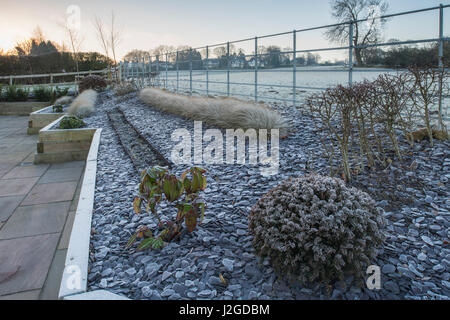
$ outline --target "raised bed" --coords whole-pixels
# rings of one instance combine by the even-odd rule
[[[61,117],[64,113],[53,112],[53,106],[50,106],[30,113],[27,132],[29,134],[37,134],[40,130]]]
[[[43,102],[29,101],[24,102],[0,102],[0,115],[10,115],[23,116],[27,116],[34,112],[49,106],[51,102]]]
[[[65,129],[60,129],[58,128],[60,121],[66,116],[60,116],[60,117],[39,131],[39,138],[37,144],[37,151],[34,159],[34,163],[54,163],[74,161],[86,160],[93,136],[97,129],[93,128]]]

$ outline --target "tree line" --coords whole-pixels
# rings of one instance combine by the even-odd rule
[[[75,53],[64,51],[64,47],[61,47],[49,40],[44,40],[40,41],[36,39],[31,39],[18,44],[13,50],[5,54],[0,54],[0,75],[5,76],[11,75],[34,74],[43,74],[54,73],[73,72],[77,72],[77,63],[78,61],[79,71],[100,70],[107,68],[112,62],[108,57],[96,52],[79,52]]]

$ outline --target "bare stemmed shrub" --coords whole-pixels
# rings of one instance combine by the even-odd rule
[[[318,121],[313,121],[321,142],[329,160],[331,176],[334,174],[335,149],[340,149],[340,159],[346,181],[351,179],[351,167],[355,164],[352,156],[359,161],[360,167],[364,167],[366,160],[369,167],[375,166],[378,162],[385,166],[390,162],[386,155],[385,145],[392,144],[392,148],[399,161],[403,160],[399,144],[399,131],[403,133],[412,146],[419,134],[424,137],[429,136],[431,144],[433,137],[446,140],[448,136],[440,107],[438,111],[440,125],[443,130],[433,130],[431,122],[432,106],[437,104],[440,92],[444,96],[449,94],[448,81],[449,75],[447,71],[429,68],[422,69],[411,68],[410,73],[388,74],[382,74],[374,81],[365,81],[348,86],[339,85],[309,96],[306,100],[306,106]],[[418,131],[413,131],[417,126],[417,117],[418,113],[422,114],[425,120],[426,128]],[[443,88],[438,87],[442,78]]]
[[[423,68],[417,67],[410,67],[409,72],[411,76],[411,80],[413,85],[410,95],[411,100],[415,109],[421,114],[424,120],[424,124],[426,128],[431,146],[434,146],[433,135],[433,128],[431,116],[433,111],[432,109],[433,105],[437,105],[441,92],[440,81],[441,79],[443,85],[441,89],[445,90],[448,86],[444,84],[447,82],[449,75],[448,71],[437,69],[430,67]],[[438,109],[437,111],[440,127],[446,138],[448,137],[447,130],[443,119],[442,110]]]
[[[352,92],[352,104],[353,116],[358,132],[360,156],[361,167],[363,166],[364,158],[365,156],[367,158],[368,166],[373,167],[375,163],[374,157],[372,149],[372,144],[369,138],[371,125],[370,123],[373,119],[373,114],[374,108],[371,106],[370,101],[372,99],[373,83],[366,80],[362,82],[354,84],[351,88]]]
[[[328,90],[314,94],[307,97],[305,101],[305,106],[310,110],[313,117],[318,119],[320,121],[313,121],[315,128],[323,148],[325,152],[329,162],[330,171],[330,175],[333,176],[334,174],[334,166],[333,162],[335,158],[335,145],[334,141],[331,136],[329,127],[333,118],[335,117],[335,112],[329,99],[327,99]],[[323,131],[326,134],[322,134]]]
[[[307,105],[312,113],[319,118],[322,124],[321,130],[325,130],[331,144],[326,147],[328,155],[334,157],[334,152],[333,141],[336,141],[341,155],[341,162],[346,180],[351,180],[349,160],[349,143],[351,135],[353,122],[352,119],[353,114],[352,110],[353,106],[352,97],[353,96],[351,88],[340,85],[334,88],[330,88],[306,101]],[[332,164],[332,158],[330,158],[330,164]],[[327,143],[323,142],[324,146]]]
[[[405,74],[394,75],[382,74],[376,79],[374,83],[376,94],[372,97],[376,103],[377,107],[376,113],[377,117],[376,121],[382,125],[385,132],[389,138],[393,146],[395,153],[400,161],[402,159],[401,151],[398,144],[398,140],[396,132],[396,128],[399,127],[402,122],[402,114],[407,107],[409,97],[408,92],[406,89],[407,78]]]

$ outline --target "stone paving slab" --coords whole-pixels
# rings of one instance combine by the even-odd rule
[[[0,296],[0,300],[38,300],[41,290],[29,290],[31,291],[26,291],[18,293],[2,296]]]
[[[19,205],[22,200],[23,200],[24,196],[25,195],[21,195],[21,196],[0,197],[0,222],[3,222],[8,220],[8,219],[14,211]]]
[[[0,116],[0,300],[20,300],[57,299],[73,222],[79,193],[78,183],[86,162],[80,161],[50,165],[34,165],[37,137],[27,136],[28,117],[18,117]]]
[[[57,202],[70,201],[73,199],[74,195],[77,185],[77,181],[72,182],[63,182],[40,184],[36,185],[31,191],[22,203],[22,205],[32,205],[37,204]]]
[[[16,153],[12,153],[4,154],[0,155],[0,163],[19,163],[24,159],[31,153],[29,152],[14,152]]]
[[[58,249],[67,249],[69,244],[70,238],[71,233],[76,211],[70,211],[67,217],[67,219],[59,242]]]
[[[65,265],[65,260],[67,252],[67,248],[63,250],[57,250],[49,270],[47,278],[41,292],[40,296],[40,300],[58,300],[58,296],[61,280]]]
[[[40,177],[49,167],[49,165],[43,164],[39,165],[19,166],[18,166],[13,169],[6,174],[6,175],[1,178],[3,179],[14,179],[21,178],[36,177]]]
[[[68,162],[51,164],[51,169],[58,169],[73,168],[82,167],[83,169],[87,161],[70,161],[72,162]]]
[[[35,177],[31,178],[16,179],[8,180],[0,180],[0,197],[5,196],[25,195],[30,191],[39,179],[39,177]]]
[[[79,180],[83,170],[83,167],[68,167],[70,168],[55,169],[51,168],[43,175],[39,181],[40,184],[43,183],[61,182],[72,181],[77,181]]]
[[[0,240],[0,295],[3,295],[42,288],[46,278],[59,238],[59,234],[50,234],[6,240]]]
[[[2,228],[0,231],[0,240],[4,239],[8,239],[38,235],[52,233],[58,233],[62,231],[65,223],[69,208],[71,202],[64,202],[60,203],[55,203],[18,207],[8,221]]]

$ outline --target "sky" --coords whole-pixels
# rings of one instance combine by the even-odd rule
[[[79,7],[81,16],[80,31],[83,39],[81,51],[102,51],[92,23],[97,15],[108,24],[113,10],[122,35],[117,55],[121,57],[133,49],[149,50],[161,44],[177,46],[186,45],[197,47],[263,35],[329,24],[334,22],[331,13],[329,0],[220,0],[166,0],[162,1],[144,0],[69,0],[0,0],[0,48],[6,51],[13,48],[16,42],[29,38],[36,26],[40,27],[48,39],[61,43],[68,43],[68,39],[62,27],[67,16],[66,11],[71,4]],[[437,11],[396,18],[389,21],[384,31],[386,39],[396,38],[402,40],[420,38],[436,37],[438,32]],[[442,3],[450,4],[444,0],[390,0],[388,13],[392,13],[436,6]],[[297,49],[309,49],[329,46],[321,30],[297,35]],[[292,35],[261,40],[260,45],[278,45],[282,47],[292,47]],[[444,30],[446,34],[450,34],[450,8],[445,9]],[[249,55],[254,45],[251,41],[235,45],[244,48]]]

